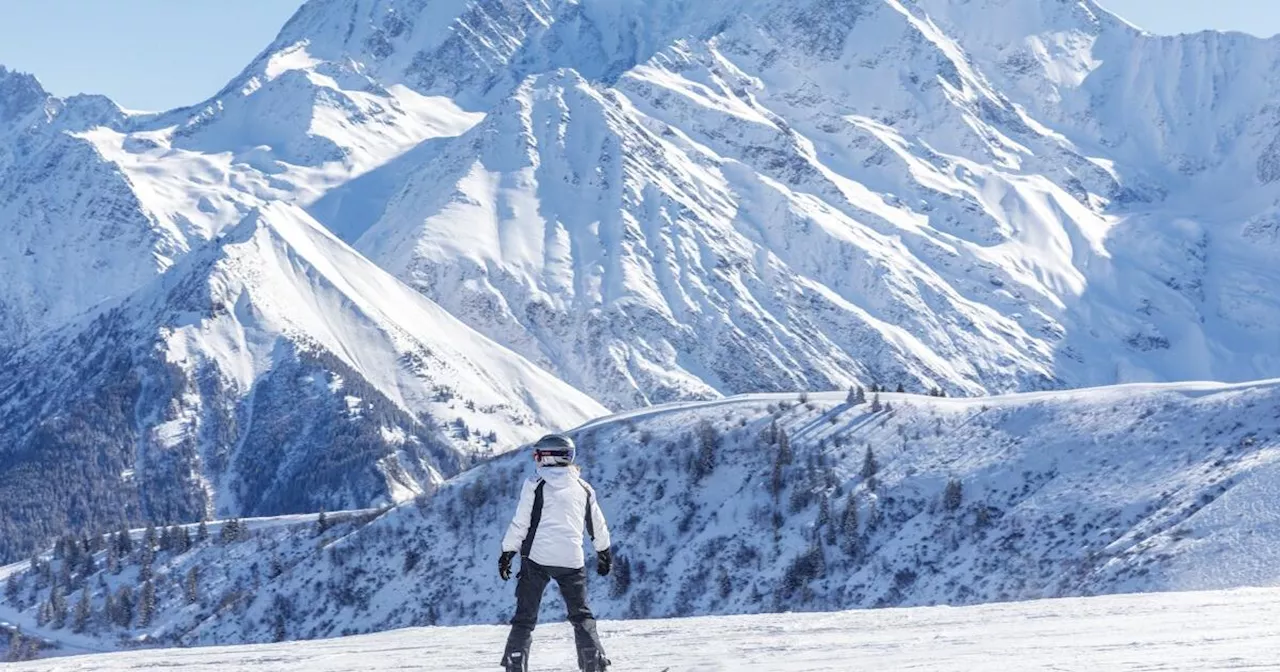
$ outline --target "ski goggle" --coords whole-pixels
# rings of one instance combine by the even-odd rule
[[[552,458],[562,460],[568,460],[572,457],[570,451],[563,449],[536,449],[533,454],[534,460],[540,463],[547,458]]]

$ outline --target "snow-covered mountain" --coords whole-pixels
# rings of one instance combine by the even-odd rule
[[[765,395],[677,405],[615,416],[577,430],[585,476],[595,486],[616,543],[615,574],[590,582],[594,610],[610,619],[974,603],[1110,593],[1216,589],[1280,583],[1276,508],[1269,506],[1280,480],[1280,382],[1245,385],[1128,386],[968,400],[885,394],[851,406],[843,394]],[[144,638],[163,645],[234,643],[335,636],[414,625],[503,623],[511,610],[510,586],[496,577],[496,551],[529,463],[527,454],[499,456],[446,482],[439,490],[363,521],[264,526],[247,539],[220,541],[218,533],[190,549],[160,550],[148,561],[138,544],[108,571],[107,551],[98,549],[90,571],[82,558],[44,557],[33,574],[26,564],[7,570],[15,577],[0,617],[43,636],[97,649]],[[145,622],[105,622],[106,596],[144,589],[139,565],[150,567],[156,605]],[[86,595],[91,618],[79,636],[38,621],[55,585],[64,596]],[[564,614],[555,600],[546,600],[544,618],[555,621]],[[199,581],[195,599],[183,586],[193,570]],[[94,550],[114,543],[110,537],[88,543]]]
[[[1147,36],[1086,0],[817,0],[748,2],[524,0],[314,0],[305,4],[266,50],[223,90],[201,105],[157,115],[125,115],[100,98],[53,101],[24,76],[6,77],[6,127],[73,145],[99,168],[79,177],[85,212],[118,212],[113,245],[151,248],[149,259],[85,243],[100,226],[31,226],[31,214],[68,200],[66,171],[35,155],[19,162],[25,214],[4,217],[41,244],[13,247],[4,263],[27,274],[0,299],[9,344],[118,298],[267,201],[297,203],[354,247],[474,328],[613,408],[758,390],[825,389],[861,382],[979,393],[1157,380],[1247,380],[1280,375],[1280,304],[1274,294],[1277,235],[1276,43],[1234,34]],[[66,258],[114,279],[84,292],[85,279],[44,282],[45,259]]]
[[[821,388],[874,380],[973,393],[1144,380],[1252,379],[1280,373],[1274,269],[1276,188],[1272,177],[1276,44],[1239,35],[1146,36],[1088,2],[808,1],[799,2],[699,3],[548,3],[532,28],[525,3],[473,2],[461,5],[447,49],[486,53],[489,77],[423,75],[388,64],[387,76],[489,108],[486,121],[456,139],[430,146],[378,221],[356,240],[355,246],[477,328],[614,406],[764,389]],[[366,222],[326,218],[350,237]],[[430,47],[409,60],[418,67],[439,57]]]
[[[528,441],[550,428],[572,426],[606,412],[601,405],[515,354],[481,336],[350,249],[300,209],[284,204],[263,207],[197,250],[187,253],[167,272],[109,310],[60,330],[0,361],[5,381],[0,393],[0,497],[5,503],[0,555],[10,556],[64,531],[104,529],[128,521],[194,521],[206,517],[310,512],[401,501],[423,493],[471,464],[473,458]]]

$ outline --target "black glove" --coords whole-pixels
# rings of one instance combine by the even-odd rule
[[[597,553],[597,571],[599,575],[606,576],[610,573],[612,564],[611,549],[605,549]]]
[[[499,575],[503,581],[509,580],[511,576],[511,568],[512,560],[516,553],[512,551],[506,551],[501,554],[498,564],[499,566]]]

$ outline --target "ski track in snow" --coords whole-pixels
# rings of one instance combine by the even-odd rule
[[[784,614],[600,623],[616,672],[672,670],[881,671],[1090,671],[1195,672],[1280,669],[1280,589],[1253,589],[1224,592],[1113,596],[953,608],[939,607],[816,614]],[[494,670],[507,631],[503,626],[416,628],[355,637],[254,646],[157,650],[57,659],[11,666],[15,672],[118,672],[162,668],[194,672],[283,672],[287,671],[330,672],[432,670],[473,671]],[[531,670],[542,672],[574,669],[572,633],[567,623],[555,623],[536,631]]]

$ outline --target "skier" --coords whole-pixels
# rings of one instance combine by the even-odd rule
[[[548,435],[533,446],[537,475],[524,483],[516,512],[503,540],[498,573],[504,581],[510,579],[512,559],[518,551],[522,557],[516,590],[517,606],[502,662],[507,672],[526,672],[533,631],[537,622],[543,591],[551,579],[556,580],[568,611],[568,619],[574,626],[579,668],[585,672],[601,672],[610,664],[600,643],[594,617],[587,604],[583,532],[591,536],[597,555],[597,572],[604,577],[611,569],[610,535],[593,490],[580,476],[574,461],[576,449],[572,440],[564,435]]]

